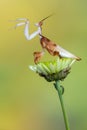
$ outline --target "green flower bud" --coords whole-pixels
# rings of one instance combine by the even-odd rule
[[[59,58],[58,56],[57,60],[54,61],[40,62],[38,64],[31,66],[29,66],[30,69],[37,73],[42,77],[44,77],[47,81],[51,82],[52,81],[65,80],[63,79],[67,77],[66,76],[70,73],[71,66],[73,62],[74,64],[75,60],[74,59],[68,58]]]

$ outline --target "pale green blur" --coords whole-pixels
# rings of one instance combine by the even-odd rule
[[[29,18],[30,24],[30,33],[37,29],[34,24],[45,17],[53,13],[55,15],[46,20],[43,26],[43,34],[49,38],[56,43],[59,44],[66,49],[78,56],[82,58],[82,61],[75,63],[72,67],[71,74],[62,83],[65,89],[64,98],[67,114],[68,112],[70,126],[71,130],[87,130],[87,82],[87,23],[87,1],[83,0],[65,0],[35,0],[0,0],[0,130],[60,130],[65,130],[61,108],[57,93],[52,84],[47,82],[42,78],[28,69],[28,66],[33,64],[33,55],[32,55],[34,51],[40,51],[41,49],[38,36],[30,41],[27,41],[23,33],[23,27],[20,27],[15,30],[8,30],[16,24],[13,22],[8,22],[11,20],[15,20],[16,18],[20,18],[24,17]],[[47,56],[41,60],[47,60],[54,59],[46,53]]]

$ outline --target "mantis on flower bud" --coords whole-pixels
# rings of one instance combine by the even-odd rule
[[[31,34],[29,32],[30,27],[29,22],[30,21],[26,18],[19,18],[15,20],[11,21],[14,22],[18,22],[20,23],[18,23],[12,28],[16,28],[15,29],[20,26],[25,25],[24,30],[24,34],[27,40],[31,40],[32,39],[36,36],[39,35],[40,39],[40,42],[43,50],[39,52],[35,52],[33,53],[34,57],[34,60],[35,64],[38,63],[38,62],[44,54],[44,50],[47,50],[48,51],[50,55],[55,56],[59,56],[60,58],[64,57],[67,58],[71,58],[79,61],[80,60],[82,59],[78,57],[68,51],[64,49],[60,46],[56,44],[52,41],[46,37],[42,35],[42,27],[44,20],[45,20],[53,15],[54,14],[52,14],[48,16],[43,19],[34,25],[38,27],[38,29],[34,32]],[[21,22],[19,21],[23,21]]]

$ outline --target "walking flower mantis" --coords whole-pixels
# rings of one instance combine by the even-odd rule
[[[38,29],[34,32],[31,34],[29,32],[30,27],[29,22],[29,20],[25,18],[19,18],[14,21],[18,22],[14,28],[16,28],[20,26],[25,25],[24,32],[24,34],[27,40],[31,40],[32,39],[36,36],[39,35],[40,39],[40,42],[43,50],[40,52],[35,52],[33,53],[34,57],[34,62],[37,63],[38,63],[41,58],[44,54],[44,50],[47,50],[48,51],[50,55],[55,56],[59,56],[60,58],[64,57],[67,58],[71,58],[79,61],[80,60],[82,59],[78,57],[68,51],[64,49],[60,46],[56,44],[52,41],[46,37],[42,35],[42,29],[43,21],[50,17],[51,16],[53,15],[50,15],[48,16],[37,23],[34,25],[38,27]],[[24,21],[22,22],[19,21]]]

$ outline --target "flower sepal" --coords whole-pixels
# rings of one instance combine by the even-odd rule
[[[72,68],[68,67],[64,69],[59,72],[54,73],[46,75],[42,73],[38,74],[42,77],[43,77],[49,82],[61,80],[62,81],[65,79],[70,72],[70,69]]]

